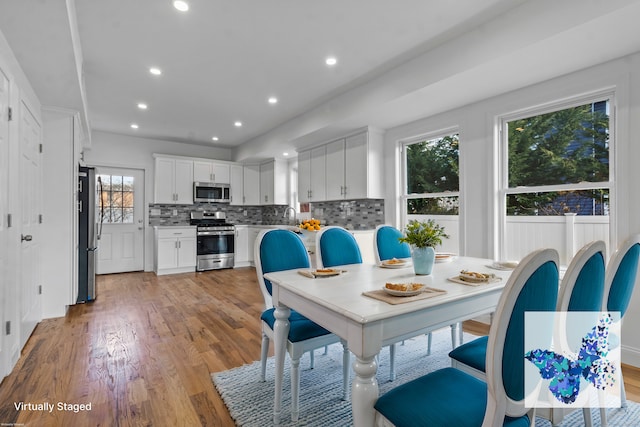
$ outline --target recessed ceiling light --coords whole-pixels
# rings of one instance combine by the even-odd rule
[[[284,152],[283,155],[283,156],[287,156],[290,154],[288,152]]]
[[[220,139],[216,136],[215,136],[213,137],[212,138],[213,141],[217,141]]]
[[[186,1],[180,0],[175,0],[174,2],[173,0],[173,5],[178,11],[185,12],[189,10],[189,5]]]
[[[129,126],[133,129],[138,129],[139,127],[139,125],[135,123],[133,123]]]
[[[242,122],[238,121],[237,120],[234,124],[234,126],[239,127],[243,126],[242,125]]]
[[[138,103],[137,106],[139,109],[146,110],[148,107],[149,106],[145,103]]]
[[[326,65],[331,66],[336,65],[337,63],[337,59],[334,57],[328,57],[325,61]]]
[[[268,103],[271,104],[275,104],[279,101],[278,100],[277,98],[272,96],[268,98]]]
[[[151,67],[150,69],[149,67],[149,72],[154,75],[161,75],[162,73],[162,72],[159,68],[155,67]]]

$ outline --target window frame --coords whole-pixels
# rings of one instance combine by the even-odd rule
[[[498,239],[495,254],[498,259],[506,259],[507,235],[507,196],[514,194],[541,192],[605,189],[609,190],[609,232],[610,240],[613,240],[616,212],[615,170],[616,122],[616,98],[614,89],[606,89],[559,100],[515,111],[497,116],[495,122],[497,133],[498,168],[497,175],[497,212],[497,232]],[[509,156],[508,123],[517,120],[559,111],[601,101],[608,101],[609,105],[608,176],[608,181],[545,185],[509,187],[509,167],[508,162]]]
[[[459,210],[457,215],[449,215],[421,214],[421,216],[427,216],[435,218],[442,217],[458,217],[458,225],[460,229],[460,219],[461,193],[460,188],[462,184],[461,174],[462,176],[460,153],[458,160],[459,167],[458,182],[458,191],[450,191],[434,193],[408,193],[408,180],[407,175],[408,171],[406,150],[406,146],[418,143],[446,137],[454,134],[458,134],[458,142],[460,145],[460,131],[459,126],[454,126],[400,140],[399,143],[400,147],[402,171],[401,184],[402,185],[400,198],[401,204],[401,225],[404,229],[408,222],[408,217],[407,206],[408,200],[415,199],[449,197],[458,197]]]
[[[110,221],[106,221],[104,217],[100,218],[102,223],[112,225],[131,225],[135,223],[135,176],[124,175],[117,173],[98,173],[96,179],[108,176],[110,177],[110,190],[105,190],[104,187],[100,187],[101,194],[97,199],[98,206],[96,208],[100,215],[102,216],[103,212],[99,209],[109,210]],[[125,209],[131,209],[131,222],[123,222],[124,214],[121,216],[121,220],[116,222],[111,221],[113,219],[110,212],[114,209],[113,202],[113,193],[119,193],[122,197],[123,202],[124,200],[124,193],[132,193],[132,206],[123,206],[117,207],[123,214]],[[124,186],[124,178],[130,178],[132,181],[132,191],[124,191],[123,189],[116,191],[111,190],[114,176],[122,178],[122,186]],[[101,206],[102,196],[106,192],[109,196],[109,205]]]

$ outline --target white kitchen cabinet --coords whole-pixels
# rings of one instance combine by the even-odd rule
[[[325,179],[326,173],[326,146],[322,146],[309,150],[300,152],[298,156],[298,199],[300,203],[315,201],[321,201],[326,200],[326,183]]]
[[[254,265],[255,257],[255,243],[257,239],[258,233],[267,227],[252,227],[250,226],[248,230],[248,258],[251,265]]]
[[[257,165],[243,165],[243,204],[252,206],[260,204],[260,165],[256,164]]]
[[[369,130],[334,141],[326,145],[326,200],[377,198],[383,198],[383,189],[382,134],[373,130]]]
[[[234,256],[234,267],[244,267],[249,266],[248,233],[248,226],[244,225],[235,225]]]
[[[215,183],[230,184],[230,165],[226,163],[221,163],[198,160],[193,162],[193,181],[198,182],[210,182]]]
[[[195,271],[196,263],[197,248],[196,227],[155,227],[155,271],[157,275],[180,273]]]
[[[254,258],[255,242],[260,231],[271,227],[239,225],[234,228],[236,228],[235,245],[234,266],[239,267],[254,266]]]
[[[345,139],[339,139],[326,145],[326,196],[327,200],[336,200],[344,198],[344,181],[345,159]]]
[[[260,205],[287,205],[287,166],[286,161],[275,159],[260,165]]]
[[[43,126],[43,142],[47,155],[42,157],[42,178],[45,183],[51,183],[43,193],[42,215],[44,227],[42,228],[41,253],[47,254],[39,259],[42,281],[42,318],[64,317],[69,306],[76,303],[78,291],[78,207],[77,203],[78,181],[78,166],[83,135],[78,113],[66,110],[53,108],[42,108]]]
[[[230,205],[243,205],[244,203],[243,199],[244,195],[243,184],[244,181],[243,176],[243,166],[238,164],[236,165],[230,165],[230,186],[231,196]]]
[[[193,161],[168,157],[156,156],[155,160],[154,203],[175,204],[193,204]]]

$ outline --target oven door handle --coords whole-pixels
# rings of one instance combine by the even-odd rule
[[[197,236],[224,236],[235,235],[235,231],[199,231],[198,233],[197,231]]]

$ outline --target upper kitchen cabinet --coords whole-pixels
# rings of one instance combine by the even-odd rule
[[[287,165],[286,161],[275,159],[260,165],[260,205],[287,205]]]
[[[230,205],[244,205],[244,191],[243,189],[244,185],[243,166],[239,164],[230,165],[230,186],[231,196]]]
[[[326,167],[326,146],[322,146],[300,152],[298,156],[298,198],[301,203],[326,200],[326,183],[325,179]]]
[[[226,163],[211,162],[205,161],[193,161],[193,181],[198,182],[206,182],[230,184],[230,165]]]
[[[326,145],[326,200],[377,198],[383,197],[382,191],[383,187],[382,183],[383,177],[382,148],[383,138],[380,132],[370,129],[363,132],[334,141]]]
[[[253,165],[243,165],[243,196],[242,200],[244,205],[254,206],[260,204],[260,165],[257,164]]]
[[[155,155],[155,176],[154,203],[177,204],[193,204],[193,176],[194,161]]]

